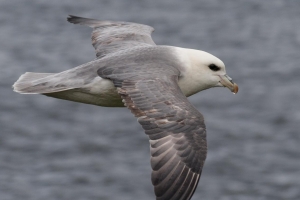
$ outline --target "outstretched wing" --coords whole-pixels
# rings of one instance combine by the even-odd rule
[[[152,176],[152,182],[157,200],[189,200],[192,196],[198,184],[206,156],[207,149],[206,138],[206,131],[203,117],[189,102],[185,96],[181,91],[177,83],[178,79],[179,71],[167,64],[152,62],[146,60],[141,64],[134,64],[125,66],[103,67],[98,70],[98,74],[103,78],[111,79],[114,83],[125,104],[138,119],[150,140]]]
[[[86,25],[93,28],[92,37],[92,43],[96,51],[97,58],[100,58],[108,54],[138,46],[148,46],[155,45],[151,37],[151,33],[155,30],[152,27],[145,25],[127,22],[107,21],[100,21],[100,20],[84,18],[70,15],[67,20],[71,23],[77,24]]]

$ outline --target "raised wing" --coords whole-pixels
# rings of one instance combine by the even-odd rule
[[[152,27],[145,25],[127,22],[107,21],[100,21],[100,20],[84,18],[70,15],[67,20],[71,23],[77,24],[86,25],[93,28],[92,37],[92,43],[95,49],[97,58],[105,57],[108,54],[120,51],[138,46],[148,46],[155,45],[151,37],[151,33],[155,30]]]
[[[144,60],[142,65],[134,64],[125,66],[103,67],[97,71],[100,77],[111,79],[114,83],[125,104],[138,119],[150,140],[152,176],[152,182],[157,200],[189,200],[192,196],[198,184],[206,156],[207,151],[205,123],[202,116],[189,102],[185,96],[181,91],[177,83],[178,79],[179,71],[167,64],[152,62],[148,60]]]

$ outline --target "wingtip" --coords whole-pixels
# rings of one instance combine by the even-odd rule
[[[82,18],[74,15],[70,15],[67,17],[67,21],[74,24],[78,24],[80,22],[79,19]]]
[[[67,18],[67,21],[71,23],[76,24],[84,25],[94,28],[99,22],[99,20],[87,18],[77,16],[73,15],[69,15]]]

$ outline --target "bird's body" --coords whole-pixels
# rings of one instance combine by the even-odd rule
[[[212,87],[227,87],[236,94],[237,87],[226,74],[224,63],[219,59],[207,52],[176,47],[155,45],[151,38],[152,27],[144,25],[125,22],[98,21],[98,20],[70,16],[68,20],[72,23],[88,25],[94,29],[92,35],[93,45],[96,50],[97,59],[78,67],[55,74],[26,72],[13,86],[15,91],[21,93],[36,93],[62,99],[101,106],[114,107],[126,106],[135,115],[149,137],[151,150],[152,182],[154,186],[156,195],[158,200],[187,200],[191,198],[197,186],[206,156],[207,147],[206,142],[206,131],[203,117],[188,101],[186,97]]]
[[[30,85],[24,84],[23,79],[38,74],[36,73],[27,73],[20,77],[20,78],[14,86],[15,91],[23,93],[22,91],[22,87],[26,87],[26,93],[38,93],[61,99],[107,107],[124,107],[124,104],[116,88],[111,80],[102,78],[98,76],[97,71],[101,66],[110,65],[116,65],[119,60],[121,65],[125,59],[128,62],[138,62],[134,59],[138,57],[144,58],[138,61],[142,63],[145,61],[149,62],[149,60],[155,63],[159,56],[165,64],[171,61],[164,58],[169,58],[174,61],[173,66],[182,72],[179,79],[178,84],[182,91],[187,97],[210,87],[205,85],[205,79],[201,79],[201,70],[199,73],[195,73],[196,66],[192,64],[194,59],[198,56],[202,57],[213,57],[212,55],[203,51],[169,46],[151,46],[149,47],[139,47],[129,49],[115,55],[111,55],[65,71],[59,73],[51,74],[41,73],[41,75],[34,78],[32,82],[25,82]],[[202,80],[202,84],[198,82]],[[90,73],[94,70],[95,73]],[[218,62],[222,64],[221,60]],[[158,54],[155,56],[152,54]]]

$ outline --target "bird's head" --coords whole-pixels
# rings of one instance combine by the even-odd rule
[[[179,85],[181,89],[186,96],[189,96],[198,92],[202,90],[208,89],[212,87],[226,87],[234,93],[238,93],[238,87],[226,73],[225,65],[220,59],[206,52],[197,50],[189,49],[184,49],[186,56],[182,56],[184,64],[184,67],[182,71],[182,76],[179,81]]]

